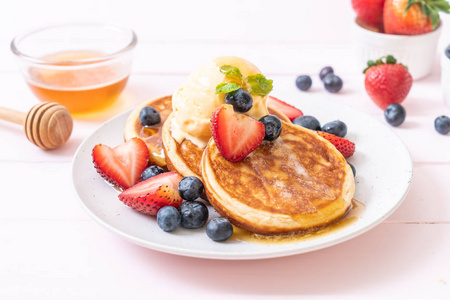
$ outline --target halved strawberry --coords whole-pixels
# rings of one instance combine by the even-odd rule
[[[321,131],[317,131],[316,133],[327,140],[332,143],[341,154],[346,158],[347,158],[353,155],[355,151],[355,144],[352,142],[348,140],[326,132]]]
[[[272,107],[282,112],[283,113],[292,121],[298,117],[303,115],[303,112],[295,107],[280,100],[272,96],[268,96],[268,106]]]
[[[139,182],[141,173],[145,170],[148,164],[149,155],[149,151],[144,141],[139,138],[133,138],[125,143],[112,148],[106,145],[99,144],[94,147],[92,152],[93,162],[98,173],[105,179],[116,186],[122,189],[126,189],[134,185]]]
[[[182,178],[177,172],[167,172],[155,176],[143,181],[124,191],[118,196],[123,203],[142,213],[152,215],[156,215],[159,209],[165,206],[173,206],[177,208],[180,206],[183,200],[178,193],[178,184]]]
[[[261,144],[265,135],[265,128],[262,123],[246,115],[234,112],[233,106],[226,104],[221,106],[213,112],[210,123],[212,135],[220,152],[225,158],[231,162],[236,162],[242,160]]]

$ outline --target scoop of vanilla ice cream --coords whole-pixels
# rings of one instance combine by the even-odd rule
[[[202,65],[190,74],[187,82],[172,95],[172,104],[174,116],[171,126],[172,135],[179,144],[185,139],[189,140],[197,146],[201,148],[205,148],[208,141],[211,137],[210,124],[210,119],[214,111],[221,105],[225,103],[225,94],[216,94],[216,86],[224,82],[233,82],[220,71],[220,66],[229,65],[238,68],[242,74],[245,86],[247,77],[251,75],[261,74],[260,70],[253,64],[242,58],[230,56],[216,58]],[[253,106],[246,114],[256,119],[258,119],[268,114],[267,105],[267,96],[252,95],[253,101]]]

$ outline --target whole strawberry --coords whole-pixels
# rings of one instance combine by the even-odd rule
[[[439,12],[450,13],[450,6],[448,2],[444,0],[385,0],[383,16],[385,32],[388,34],[413,35],[423,34],[434,30],[439,22]]]
[[[383,29],[383,9],[385,0],[351,0],[352,6],[357,15],[358,19],[365,25],[372,26],[376,28]]]
[[[396,59],[389,54],[384,61],[383,57],[376,61],[368,61],[368,67],[364,70],[365,76],[365,88],[369,96],[378,106],[384,110],[389,104],[396,103],[401,103],[407,96],[411,88],[413,80],[411,75],[404,65],[397,63]]]

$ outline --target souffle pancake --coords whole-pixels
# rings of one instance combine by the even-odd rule
[[[230,162],[223,157],[213,139],[210,140],[203,154],[201,165],[203,181],[208,199],[217,212],[236,226],[257,233],[267,235],[297,232],[327,225],[344,216],[350,207],[354,195],[355,187],[353,172],[343,156],[333,145],[313,131],[287,122],[282,122],[282,133],[276,141],[265,141],[244,159],[238,162]]]

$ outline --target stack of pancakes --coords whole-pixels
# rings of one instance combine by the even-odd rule
[[[207,198],[216,211],[236,226],[260,234],[284,234],[306,230],[327,225],[342,217],[351,206],[355,188],[353,173],[345,159],[334,146],[311,130],[292,124],[284,114],[269,106],[268,111],[282,120],[282,131],[280,137],[273,142],[265,141],[254,151],[242,161],[233,163],[226,160],[221,154],[212,138],[205,149],[201,149],[187,139],[179,143],[172,137],[171,130],[172,110],[171,95],[146,102],[131,112],[125,127],[125,140],[135,137],[141,137],[147,144],[150,151],[150,163],[179,173],[183,176],[197,176],[203,181]],[[139,121],[139,112],[145,106],[152,106],[159,111],[162,123],[144,128]]]

